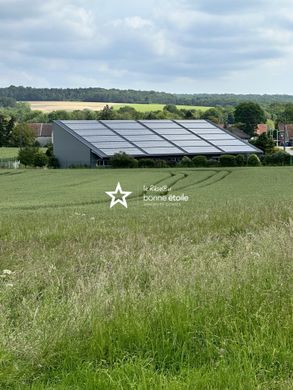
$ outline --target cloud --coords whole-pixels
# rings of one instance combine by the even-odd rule
[[[207,91],[228,92],[269,92],[272,84],[267,70],[271,67],[276,75],[280,69],[279,80],[278,92],[289,92],[288,78],[293,58],[291,43],[293,22],[289,0],[272,0],[269,4],[263,0],[224,0],[220,2],[216,0],[149,0],[142,3],[125,0],[122,4],[109,0],[102,6],[89,0],[49,0],[42,2],[35,0],[0,0],[0,82],[3,86],[10,84],[22,84],[41,86],[95,86],[150,89],[184,92],[203,92]],[[252,73],[257,81],[249,84]]]

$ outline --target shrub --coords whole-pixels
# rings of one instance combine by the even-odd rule
[[[263,156],[263,163],[266,165],[290,165],[290,161],[291,159],[290,154],[284,151],[278,151],[278,152],[268,155]]]
[[[244,156],[240,154],[239,154],[235,157],[235,161],[236,165],[242,167],[240,166],[244,166],[246,161],[245,160]]]
[[[48,158],[48,167],[52,168],[56,168],[55,169],[60,167],[60,165],[58,160],[54,155],[49,157]]]
[[[221,155],[219,161],[220,159],[220,165],[224,167],[234,166],[236,165],[236,161],[235,156],[227,154],[225,155]]]
[[[158,159],[159,160],[155,160],[155,167],[158,168],[167,168],[169,167],[169,163],[168,165],[167,161]]]
[[[207,166],[210,167],[218,167],[219,165],[219,161],[214,159],[211,159],[207,160]]]
[[[200,156],[196,156],[192,158],[193,164],[196,167],[203,167],[207,166],[207,158],[206,156],[202,156],[198,155]]]
[[[255,154],[251,154],[248,158],[247,162],[248,166],[260,166],[261,164],[259,157]]]
[[[184,156],[181,160],[178,165],[181,167],[191,167],[193,166],[193,162],[188,156]]]
[[[113,168],[134,168],[138,166],[138,161],[134,158],[128,155],[124,152],[121,152],[114,155],[114,156],[110,158],[110,163]]]
[[[33,166],[38,167],[43,167],[47,165],[48,163],[48,158],[45,153],[44,153],[39,150],[38,149],[34,156],[33,161]]]
[[[18,155],[18,159],[22,165],[29,166],[34,166],[34,161],[35,157],[39,150],[39,149],[35,147],[31,147],[27,146],[28,147],[21,148],[19,151]]]
[[[149,158],[143,158],[139,160],[138,161],[138,167],[145,168],[154,168],[155,166],[155,161],[153,159]]]

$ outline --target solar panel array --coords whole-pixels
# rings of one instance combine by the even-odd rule
[[[205,120],[179,120],[175,121],[167,120],[143,120],[139,121],[121,120],[106,120],[96,121],[88,120],[86,121],[61,121],[57,122],[64,128],[83,142],[87,144],[97,155],[103,158],[112,156],[116,153],[123,152],[133,156],[150,156],[212,154],[235,153],[252,153],[258,151],[257,149],[231,134],[225,130]]]

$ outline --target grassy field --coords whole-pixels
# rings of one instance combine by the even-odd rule
[[[138,111],[142,112],[155,111],[162,110],[165,105],[161,104],[121,104],[117,103],[83,102],[59,101],[32,101],[27,103],[31,104],[30,105],[32,110],[39,110],[45,112],[51,112],[57,110],[61,110],[70,111],[87,109],[91,110],[98,111],[102,110],[106,104],[115,108],[113,109],[118,109],[124,106],[129,106],[134,108]],[[211,107],[193,106],[184,106],[178,105],[177,108],[194,109],[205,111]]]
[[[293,389],[293,219],[293,170],[289,167],[265,167],[261,168],[117,170],[0,170],[0,389],[169,389],[232,389]],[[170,186],[174,195],[189,195],[189,201],[178,203],[148,203],[143,200],[143,185]],[[104,192],[114,190],[119,180],[124,190],[131,191],[127,209],[119,205],[109,209],[110,198]]]
[[[18,154],[19,148],[15,147],[0,147],[0,159],[16,158]]]

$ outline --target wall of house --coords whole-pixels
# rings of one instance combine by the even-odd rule
[[[58,159],[61,168],[65,168],[69,167],[73,165],[78,166],[91,165],[91,152],[89,148],[65,130],[60,126],[54,122],[53,127],[53,149],[55,157]]]

